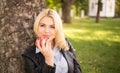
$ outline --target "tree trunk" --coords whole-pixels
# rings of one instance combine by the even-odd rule
[[[73,0],[62,0],[62,18],[64,23],[71,23],[71,15],[70,14],[73,2],[75,1]]]
[[[21,55],[25,49],[26,48],[30,46],[35,43],[34,42],[35,34],[33,32],[33,23],[35,18],[40,11],[44,8],[45,8],[46,4],[45,5],[45,0],[0,0],[0,73],[24,73],[24,68],[23,70],[24,64]]]
[[[102,4],[101,0],[98,0],[98,6],[96,19],[96,23],[99,23],[100,19],[100,12],[102,9]]]

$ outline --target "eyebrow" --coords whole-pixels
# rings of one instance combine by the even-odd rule
[[[41,24],[45,24],[43,23],[38,23]]]

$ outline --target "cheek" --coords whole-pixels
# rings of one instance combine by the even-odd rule
[[[42,33],[43,31],[43,29],[39,28],[38,29],[38,33]]]
[[[55,31],[52,31],[51,33],[54,38],[55,38],[55,33],[56,35]]]
[[[39,28],[38,29],[38,36],[41,36],[43,34],[43,30]]]

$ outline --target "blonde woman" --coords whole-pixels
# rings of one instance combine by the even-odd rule
[[[38,37],[35,42],[35,46],[34,44],[31,48],[26,49],[22,56],[25,62],[25,69],[26,73],[82,73],[81,70],[80,65],[79,65],[77,60],[73,49],[74,49],[70,43],[65,37],[63,31],[61,18],[60,17],[55,10],[49,9],[44,9],[44,10],[40,12],[40,13],[37,17],[34,23],[34,31],[37,37]]]

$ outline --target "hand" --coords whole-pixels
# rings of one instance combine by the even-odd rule
[[[53,51],[51,47],[51,43],[49,39],[43,38],[39,38],[36,40],[36,44],[37,48],[39,48],[40,51],[43,55],[45,57],[45,61],[48,65],[53,66],[54,66],[54,58]]]
[[[46,39],[46,40],[50,38],[47,36],[41,36],[43,37],[38,37],[36,41],[37,41],[41,44],[39,44],[42,48],[42,40],[45,39]],[[36,46],[38,47],[37,44]]]

